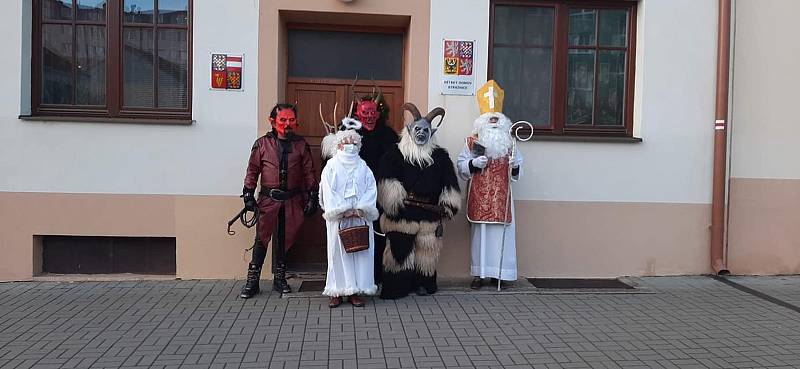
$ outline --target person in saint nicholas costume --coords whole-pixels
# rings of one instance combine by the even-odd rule
[[[523,158],[516,146],[511,130],[512,122],[502,112],[504,91],[491,79],[477,93],[481,115],[474,122],[472,135],[466,138],[465,147],[459,155],[457,162],[459,177],[468,182],[467,205],[467,218],[471,224],[471,274],[474,278],[470,288],[477,289],[482,287],[484,278],[499,279],[503,281],[512,281],[517,279],[517,263],[516,258],[514,206],[510,183],[520,178]]]
[[[319,200],[327,228],[327,277],[323,295],[331,297],[329,307],[334,308],[340,305],[343,297],[348,297],[349,302],[356,307],[364,306],[364,302],[358,295],[374,295],[377,290],[373,275],[374,241],[371,222],[378,219],[378,211],[376,205],[377,192],[375,178],[364,160],[359,157],[362,137],[354,130],[343,130],[335,134],[335,141],[326,143],[335,145],[335,153],[325,166],[321,175]],[[339,233],[340,229],[362,225],[369,225],[369,249],[350,253],[345,252]]]
[[[432,124],[436,117],[444,117],[445,109],[435,108],[425,116],[421,115],[417,107],[408,102],[402,107],[411,113],[414,119],[403,130],[399,144],[384,155],[379,166],[378,181],[378,203],[383,210],[379,223],[388,240],[383,256],[383,277],[380,298],[393,299],[406,296],[413,291],[422,296],[437,292],[436,269],[442,244],[443,222],[452,218],[461,208],[461,198],[458,180],[453,163],[447,151],[435,143],[434,135],[437,130]]]

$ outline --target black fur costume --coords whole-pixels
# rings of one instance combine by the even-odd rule
[[[379,173],[379,169],[380,161],[386,152],[396,147],[397,143],[399,139],[397,133],[385,123],[385,119],[382,115],[378,120],[373,130],[369,132],[365,127],[357,131],[362,137],[362,146],[359,154],[373,173]],[[374,253],[375,257],[374,262],[374,277],[376,283],[382,283],[382,275],[383,271],[382,262],[383,255],[386,243],[386,238],[375,234],[374,241],[375,248]],[[378,232],[382,232],[379,221],[375,221],[373,225],[374,230]]]
[[[416,164],[412,164],[406,159],[398,146],[393,147],[381,160],[377,177],[378,185],[378,202],[384,212],[380,218],[381,229],[387,234],[387,243],[383,258],[384,271],[380,298],[391,299],[403,297],[423,286],[427,293],[435,293],[437,289],[436,278],[436,267],[442,244],[441,234],[437,234],[437,229],[443,220],[452,218],[461,207],[461,199],[459,185],[453,164],[447,151],[429,142],[434,147],[430,155],[433,159],[433,163],[423,168]],[[421,199],[435,206],[441,205],[443,212],[427,210],[414,206],[405,206],[403,201],[411,197]]]
[[[359,153],[360,157],[366,162],[368,167],[376,174],[379,170],[379,165],[381,157],[388,151],[395,146],[399,140],[397,133],[391,128],[387,126],[383,119],[379,119],[372,131],[368,131],[365,127],[356,131],[362,136],[362,146]]]

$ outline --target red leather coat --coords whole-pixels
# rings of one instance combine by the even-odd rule
[[[258,235],[264,245],[268,243],[277,225],[277,217],[281,205],[285,206],[286,225],[285,230],[285,246],[287,250],[293,245],[296,236],[304,220],[303,209],[307,196],[308,191],[318,191],[317,175],[314,170],[310,147],[302,137],[294,136],[289,139],[291,151],[288,155],[288,167],[287,190],[299,192],[295,196],[288,200],[282,202],[276,201],[264,195],[259,195],[258,202],[260,215],[258,221],[257,229]],[[251,189],[255,189],[260,180],[261,189],[279,188],[280,183],[279,179],[281,144],[276,136],[271,132],[256,140],[253,146],[247,168],[247,172],[244,181],[244,186]]]

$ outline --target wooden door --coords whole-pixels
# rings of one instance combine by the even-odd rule
[[[304,137],[310,145],[314,159],[314,167],[318,179],[321,172],[321,152],[320,143],[326,132],[320,118],[319,110],[321,105],[326,122],[340,121],[348,112],[352,97],[351,90],[352,80],[331,79],[294,78],[289,77],[287,85],[286,101],[297,103],[299,125],[297,133]],[[292,271],[301,271],[324,270],[326,263],[326,227],[320,211],[312,217],[306,219],[295,244],[287,255],[287,261]],[[390,109],[389,124],[396,132],[403,126],[402,119],[403,90],[402,83],[398,81],[376,81]],[[355,87],[356,97],[372,93],[374,86],[372,80],[359,81]],[[338,114],[333,117],[333,107],[338,102]]]

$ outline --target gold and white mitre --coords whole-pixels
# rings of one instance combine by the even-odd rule
[[[504,94],[503,89],[493,80],[489,80],[478,90],[477,97],[479,107],[481,115],[491,112],[498,113],[502,113]]]

